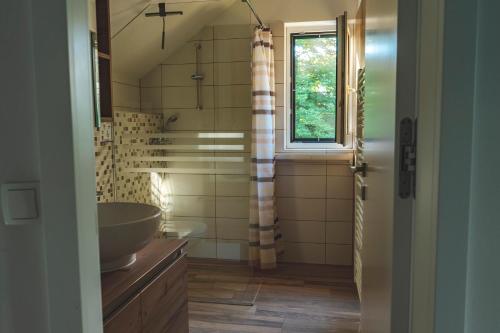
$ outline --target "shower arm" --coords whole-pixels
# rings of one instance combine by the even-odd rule
[[[256,11],[256,10],[251,0],[242,0],[242,2],[246,3],[249,7],[250,9],[253,13],[255,17],[259,23],[259,27],[265,29],[266,27],[262,20]]]

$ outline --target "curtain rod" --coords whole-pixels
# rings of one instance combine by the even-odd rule
[[[255,17],[259,23],[261,28],[266,28],[266,27],[262,20],[256,11],[255,8],[252,3],[251,0],[242,0],[242,2],[246,3],[249,7],[253,13]]]

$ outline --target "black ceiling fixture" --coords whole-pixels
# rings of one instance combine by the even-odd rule
[[[162,37],[162,41],[161,48],[165,50],[165,34],[166,16],[179,15],[183,15],[183,11],[177,11],[167,12],[166,9],[166,3],[158,3],[158,5],[159,11],[155,13],[146,13],[145,16],[148,17],[161,17],[163,21]]]

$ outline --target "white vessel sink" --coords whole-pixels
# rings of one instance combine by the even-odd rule
[[[136,253],[145,247],[153,238],[158,229],[158,225],[161,217],[161,210],[157,207],[145,204],[127,203],[99,203],[98,208],[99,236],[100,248],[101,272],[109,272],[129,267],[134,264],[136,257]]]

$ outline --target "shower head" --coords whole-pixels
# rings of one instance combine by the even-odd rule
[[[175,114],[171,116],[166,120],[165,127],[165,131],[169,126],[169,125],[174,123],[177,122],[179,115],[177,114]]]
[[[171,123],[175,123],[178,119],[178,114],[175,114],[171,116],[167,119],[167,125]]]
[[[179,118],[179,114],[178,113],[171,115],[165,122],[162,131],[163,132],[167,132],[169,130],[169,126],[174,123],[177,122],[178,118]]]

